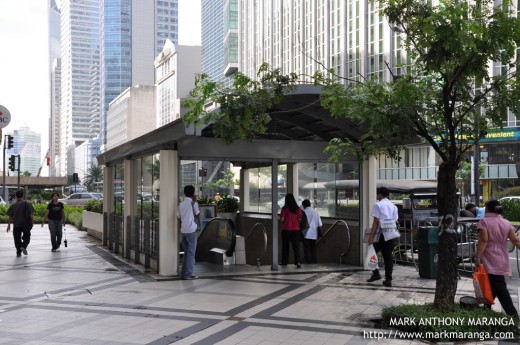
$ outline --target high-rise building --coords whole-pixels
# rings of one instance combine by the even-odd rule
[[[41,163],[41,133],[30,130],[28,126],[23,126],[9,134],[13,136],[13,148],[7,150],[6,157],[13,155],[20,155],[20,172],[23,176],[24,172],[29,172],[31,176],[37,176]]]
[[[202,68],[202,72],[208,75],[211,80],[221,82],[230,86],[232,74],[237,71],[238,63],[238,0],[201,0],[201,41],[202,49],[201,54]]]
[[[154,59],[162,50],[167,38],[176,44],[178,40],[178,0],[151,1],[133,0],[106,0],[101,2],[100,8],[101,16],[101,47],[102,51],[101,72],[102,96],[101,100],[102,119],[101,130],[102,148],[107,142],[107,114],[110,103],[127,88],[138,85],[154,85],[155,81]]]
[[[60,17],[60,11],[55,0],[49,0],[48,13],[49,54],[50,88],[50,106],[49,131],[48,154],[50,158],[49,165],[49,176],[57,176],[60,169],[60,150],[60,113],[61,91],[61,62]]]
[[[75,160],[75,171],[78,175],[80,181],[83,183],[86,175],[89,173],[89,170],[92,165],[97,165],[96,157],[100,154],[100,138],[96,138],[87,141],[81,144],[75,148],[74,158]]]
[[[201,0],[201,41],[202,51],[201,60],[203,73],[207,74],[210,79],[214,81],[222,81],[224,78],[224,71],[225,67],[224,58],[224,4],[225,0]]]
[[[156,126],[160,127],[179,118],[183,115],[181,107],[182,99],[187,98],[190,91],[193,87],[196,74],[200,74],[201,70],[201,65],[200,61],[201,53],[201,48],[197,46],[174,45],[172,41],[167,40],[163,50],[155,60],[156,74],[157,81],[156,84]]]
[[[139,85],[128,88],[110,103],[110,107],[107,116],[107,123],[108,133],[106,145],[106,149],[110,149],[116,147],[154,130],[156,128],[155,123],[155,86],[143,85]]]
[[[100,89],[99,78],[96,74],[95,66],[99,66],[100,52],[99,12],[100,6],[100,0],[62,0],[59,7],[61,24],[61,77],[60,142],[60,175],[69,175],[74,174],[74,159],[69,158],[70,153],[73,153],[73,148],[82,143],[97,136],[99,132],[100,114],[94,112],[93,108],[100,106],[92,104],[92,99],[99,98]]]

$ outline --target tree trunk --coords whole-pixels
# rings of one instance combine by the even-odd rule
[[[457,168],[457,163],[449,161],[441,163],[439,167],[437,193],[439,220],[448,215],[453,215],[453,223],[449,228],[443,229],[439,237],[438,252],[438,270],[434,303],[434,307],[438,310],[447,311],[453,311],[458,280],[457,267],[457,239],[456,235],[457,201],[457,193],[455,176]],[[439,223],[440,229],[444,227]]]

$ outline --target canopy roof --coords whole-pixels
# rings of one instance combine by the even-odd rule
[[[332,138],[347,138],[356,141],[363,133],[360,125],[347,119],[333,119],[329,111],[321,107],[319,100],[320,88],[305,84],[297,87],[295,91],[288,94],[282,102],[271,109],[272,120],[267,133],[262,135],[250,142],[240,140],[228,145],[213,135],[211,125],[202,128],[188,127],[179,119],[144,135],[103,153],[97,157],[99,164],[108,165],[127,159],[131,159],[157,153],[161,150],[177,150],[181,159],[229,160],[235,165],[244,167],[267,166],[274,158],[281,164],[293,162],[328,162],[329,155],[323,152]]]

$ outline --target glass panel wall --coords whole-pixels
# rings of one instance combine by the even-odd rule
[[[251,169],[247,170],[249,185],[249,204],[243,206],[246,212],[271,213],[272,211],[272,192],[271,188],[272,184],[272,171],[271,166]],[[285,194],[287,193],[287,165],[279,165],[279,172],[277,180],[278,186],[278,211],[283,206]]]
[[[305,199],[309,199],[313,208],[314,208],[324,217],[336,217],[344,219],[359,219],[359,165],[356,163],[345,163],[341,164],[329,163],[298,163],[299,198],[298,205]]]

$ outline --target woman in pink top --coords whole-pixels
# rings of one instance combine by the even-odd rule
[[[280,216],[280,219],[282,223],[282,266],[286,266],[288,264],[289,254],[289,243],[291,243],[293,250],[295,264],[297,268],[301,268],[299,260],[299,252],[300,230],[299,219],[301,219],[303,211],[299,208],[293,195],[294,194],[287,194],[285,198],[285,204],[282,208]]]
[[[477,266],[483,264],[488,273],[491,287],[494,297],[498,298],[505,312],[509,315],[518,318],[518,313],[513,303],[505,282],[505,276],[512,276],[507,247],[507,239],[509,238],[514,245],[520,249],[520,241],[517,237],[512,224],[501,216],[502,208],[498,200],[491,200],[486,203],[485,213],[485,217],[479,221],[478,225],[479,233],[479,238],[477,250],[475,257]]]

